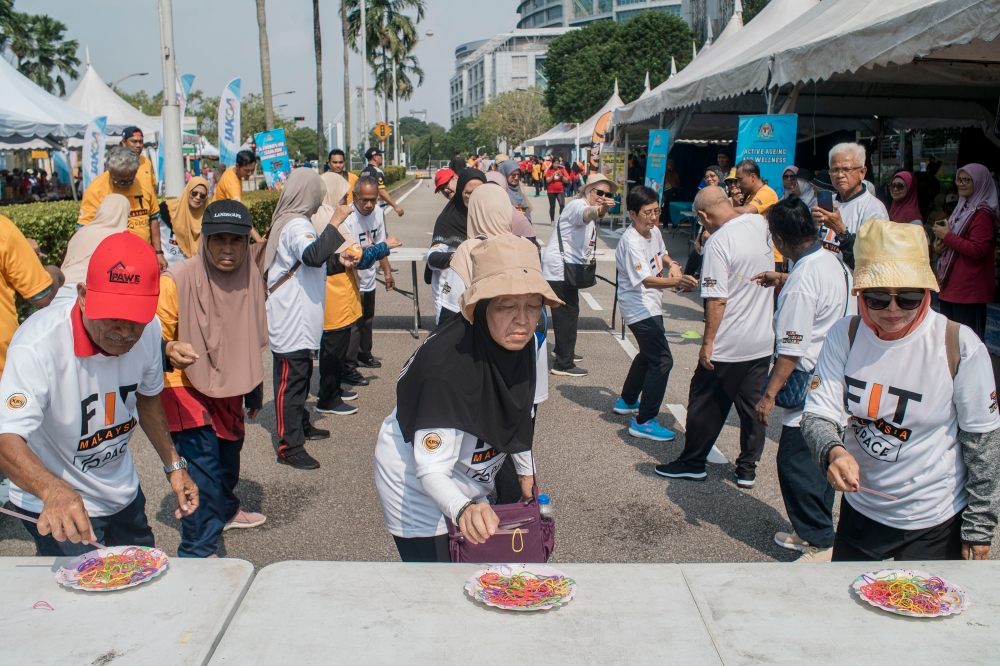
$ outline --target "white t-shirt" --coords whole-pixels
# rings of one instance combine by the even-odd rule
[[[312,267],[301,264],[292,277],[270,295],[266,302],[270,349],[278,353],[288,353],[305,350],[316,350],[320,349],[323,330],[326,293],[326,266]],[[317,233],[312,223],[304,218],[297,218],[288,223],[281,232],[275,258],[268,271],[268,284],[269,288],[299,261],[308,247],[317,241]]]
[[[433,299],[436,311],[436,321],[440,319],[442,309],[448,310],[452,312],[460,312],[459,299],[466,289],[464,282],[450,267],[440,270],[431,267],[432,275],[432,289]],[[455,248],[443,243],[438,243],[430,247],[428,255],[440,252],[451,254],[455,253]]]
[[[161,218],[159,222],[161,251],[169,266],[172,266],[188,258],[183,253],[178,244],[172,227]]]
[[[375,451],[375,481],[386,527],[391,534],[404,538],[429,537],[447,533],[445,515],[453,520],[458,511],[471,499],[481,503],[493,489],[496,475],[507,455],[463,431],[447,428],[417,430],[414,435],[414,443],[405,443],[394,410],[381,425]],[[515,466],[519,475],[533,474],[531,451],[514,454]],[[437,478],[429,494],[421,479],[433,474]]]
[[[537,405],[547,400],[549,396],[548,375],[549,377],[547,342],[547,337],[542,339],[540,345],[538,342],[538,335],[535,333],[536,373],[536,384],[535,395],[533,403]]]
[[[840,200],[840,194],[835,195],[835,209],[840,213],[841,219],[849,233],[856,234],[864,222],[873,219],[890,219],[883,203],[868,192],[867,188],[862,188],[861,192],[845,202]],[[836,233],[821,224],[818,231],[820,239],[828,250],[839,252],[839,243],[835,241]]]
[[[627,325],[653,317],[662,317],[662,289],[646,288],[642,283],[645,278],[661,276],[665,263],[669,258],[659,227],[652,227],[649,239],[644,238],[631,224],[623,233],[616,250],[616,261],[618,278],[617,293],[622,315]]]
[[[850,295],[851,273],[834,254],[824,251],[818,243],[811,251],[796,261],[779,295],[774,319],[777,354],[798,357],[796,371],[811,372],[815,367],[827,334],[832,326],[843,317],[857,313],[856,296]],[[802,410],[785,410],[782,425],[796,427],[800,425]]]
[[[561,212],[557,224],[557,230],[550,238],[543,251],[541,261],[543,277],[548,281],[558,282],[564,279],[564,263],[585,264],[592,261],[596,248],[596,227],[594,221],[586,222],[583,214],[588,206],[583,198],[577,198],[567,203]],[[560,252],[559,239],[556,233],[560,234],[562,238],[564,254]]]
[[[715,338],[711,360],[721,362],[739,362],[770,356],[774,349],[773,312],[773,289],[759,287],[752,279],[757,274],[774,269],[773,247],[765,218],[758,214],[744,214],[727,222],[717,231],[710,236],[705,244],[701,277],[701,298],[727,298],[724,315]]]
[[[845,498],[861,514],[885,525],[904,530],[919,530],[939,525],[961,511],[967,504],[967,471],[957,433],[959,429],[972,433],[986,433],[1000,427],[994,378],[987,350],[972,330],[962,325],[959,336],[961,360],[954,382],[948,369],[945,340],[946,318],[931,310],[915,331],[897,341],[880,341],[864,323],[860,323],[852,349],[848,340],[849,319],[841,319],[829,332],[816,369],[804,411],[838,421],[846,404],[851,419],[845,433],[845,447],[859,464],[861,485],[899,498],[892,501],[865,493],[845,493]]]
[[[135,499],[140,482],[127,444],[137,425],[136,395],[155,396],[163,390],[163,372],[160,349],[161,327],[156,317],[145,328],[138,342],[126,355],[105,356],[90,342],[77,311],[77,302],[66,299],[30,315],[13,336],[0,384],[0,433],[19,435],[47,469],[80,493],[89,516],[108,516],[119,512]],[[43,509],[42,501],[11,483],[9,500],[20,508],[37,513]]]
[[[363,249],[386,240],[386,235],[383,209],[377,205],[370,216],[362,216],[355,205],[354,210],[340,226],[341,231],[347,239],[358,242]],[[370,268],[356,271],[360,291],[367,293],[376,289],[376,266]]]

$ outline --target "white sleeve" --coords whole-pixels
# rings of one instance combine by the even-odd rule
[[[953,402],[957,411],[959,429],[972,433],[988,433],[1000,427],[996,389],[991,362],[986,348],[971,329],[961,325],[960,337],[961,358],[958,371],[955,378]]]
[[[701,272],[701,298],[728,298],[729,274],[727,258],[717,236],[713,235],[709,237],[704,249],[703,262]]]
[[[800,357],[805,355],[810,345],[817,301],[814,296],[799,290],[788,293],[784,291],[780,294],[775,324],[775,331],[777,342],[776,347],[778,354],[789,356]]]
[[[16,434],[26,441],[29,437],[42,423],[44,410],[48,407],[49,401],[48,373],[32,348],[26,344],[9,348],[6,363],[0,383],[0,398],[3,402],[0,406],[0,434]]]
[[[160,394],[164,387],[164,372],[162,362],[162,356],[160,348],[161,326],[159,319],[155,317],[151,323],[147,325],[147,329],[153,326],[153,330],[144,331],[145,340],[142,342],[146,345],[144,362],[145,366],[141,382],[137,389],[137,393],[146,396],[152,396]]]
[[[415,432],[413,445],[415,465],[415,475],[421,482],[425,493],[433,500],[440,511],[454,522],[456,514],[470,499],[463,494],[452,479],[451,475],[458,461],[464,432],[454,429],[423,429]]]
[[[844,404],[846,390],[844,372],[849,351],[848,326],[852,318],[843,318],[832,327],[825,340],[811,381],[807,398],[803,411],[817,415],[842,424],[846,423]]]
[[[633,243],[625,240],[625,252],[622,258],[626,265],[626,272],[629,284],[628,286],[633,288],[639,286],[645,278],[652,277],[652,273],[648,265],[643,252]]]
[[[315,228],[307,221],[303,219],[295,219],[282,231],[281,238],[281,242],[284,243],[289,250],[291,255],[298,261],[302,261],[305,250],[317,240]]]
[[[511,455],[515,466],[516,471],[519,476],[524,476],[533,475],[534,473],[532,452],[529,450]]]

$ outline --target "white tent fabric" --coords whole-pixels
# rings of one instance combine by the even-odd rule
[[[93,117],[107,116],[106,134],[119,136],[126,126],[136,126],[142,129],[146,143],[155,143],[160,124],[159,118],[154,118],[144,114],[116,94],[101,78],[92,66],[88,65],[85,73],[77,87],[65,98],[66,102]],[[113,143],[118,143],[119,139],[114,139]]]
[[[602,116],[608,112],[612,112],[623,104],[619,94],[618,84],[616,79],[612,96],[604,106],[587,120],[580,124],[578,129],[574,123],[561,123],[544,134],[525,141],[525,145],[533,146],[575,145],[578,135],[582,144],[591,142],[595,127]]]
[[[733,14],[723,31],[715,41],[716,45],[727,40],[744,27],[742,16],[743,13],[741,0],[736,0]]]
[[[47,92],[19,72],[4,58],[0,57],[0,130],[0,137],[47,137],[62,138],[83,135],[89,122],[94,116],[86,114]]]

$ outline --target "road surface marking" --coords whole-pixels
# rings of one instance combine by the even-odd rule
[[[638,352],[636,348],[627,337],[623,339],[613,331],[609,331],[613,338],[623,349],[628,355],[630,359],[634,359]]]
[[[676,420],[679,427],[683,429],[686,423],[687,417],[687,410],[683,405],[675,404],[667,404],[666,406]],[[707,462],[717,464],[724,464],[729,462],[723,453],[714,445],[707,456]]]
[[[583,299],[589,306],[592,310],[597,311],[603,310],[603,308],[596,300],[592,295],[584,291],[580,291],[580,295]]]

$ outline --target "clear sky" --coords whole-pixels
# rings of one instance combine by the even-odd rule
[[[119,86],[129,92],[144,89],[152,94],[163,89],[157,0],[15,0],[15,10],[36,14],[47,14],[67,25],[67,37],[78,40],[82,74],[85,62],[84,47],[89,44],[91,63],[106,83],[135,72],[148,72],[148,76],[131,78]],[[219,95],[230,78],[241,77],[243,94],[261,91],[255,0],[173,0],[175,46],[180,72],[196,74],[194,87],[212,96]],[[400,115],[408,115],[409,109],[427,109],[428,120],[449,127],[449,80],[454,72],[454,51],[457,45],[516,28],[516,0],[426,0],[427,10],[419,33],[434,32],[433,37],[424,38],[414,52],[426,74],[425,82],[408,102],[401,102]],[[296,94],[277,97],[274,103],[289,105],[278,110],[285,116],[305,116],[305,125],[316,126],[315,67],[311,0],[267,0],[273,93],[295,90]],[[343,108],[343,47],[338,0],[320,0],[323,35],[324,120],[329,123]],[[350,75],[352,89],[360,84],[360,56],[352,52]],[[75,80],[67,85],[68,92],[77,86]],[[374,116],[373,103],[369,101],[369,113]]]

